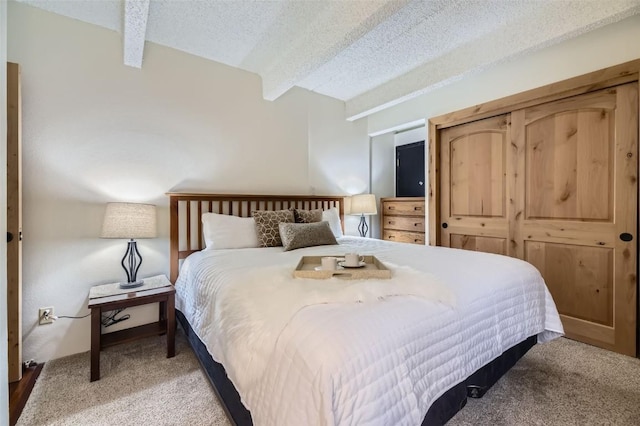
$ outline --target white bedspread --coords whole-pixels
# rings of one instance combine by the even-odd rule
[[[510,347],[532,335],[537,335],[540,343],[559,336],[563,331],[554,303],[538,271],[526,262],[501,256],[457,250],[401,244],[353,237],[339,238],[340,246],[323,246],[284,252],[279,248],[220,250],[195,253],[185,261],[176,285],[178,306],[216,361],[222,363],[257,425],[419,425],[431,404],[443,393]],[[346,282],[335,279],[322,281],[289,278],[301,256],[339,254],[348,252],[375,255],[393,270],[393,280]]]

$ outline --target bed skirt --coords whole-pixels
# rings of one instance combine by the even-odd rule
[[[474,373],[466,380],[452,387],[436,400],[429,409],[422,423],[422,426],[443,425],[466,405],[467,397],[479,398],[523,356],[536,344],[537,336],[530,337],[510,348],[499,357],[482,367]],[[251,414],[242,403],[239,394],[227,376],[224,367],[213,359],[202,342],[195,333],[181,311],[176,309],[176,317],[197,357],[212,385],[229,419],[237,426],[252,426]]]

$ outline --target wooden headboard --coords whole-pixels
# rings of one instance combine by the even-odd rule
[[[246,217],[250,217],[253,210],[278,210],[291,208],[306,209],[316,209],[320,208],[324,210],[334,207],[338,209],[341,220],[344,228],[344,197],[338,196],[308,196],[274,195],[213,194],[179,193],[168,193],[170,200],[170,281],[175,284],[179,271],[180,261],[189,255],[204,248],[201,217],[203,213],[209,212]]]

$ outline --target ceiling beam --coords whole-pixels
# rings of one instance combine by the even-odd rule
[[[124,64],[132,67],[141,68],[142,66],[145,40],[150,0],[125,0],[124,17],[124,29],[123,33],[124,45]]]

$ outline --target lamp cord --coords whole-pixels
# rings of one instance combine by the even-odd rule
[[[102,315],[101,323],[105,328],[110,326],[129,319],[131,315],[126,314],[117,319],[116,316],[122,312],[126,308],[121,308]],[[91,315],[91,312],[83,316],[52,316],[51,319],[55,321],[55,320],[64,318],[69,319],[80,319],[85,318]]]
[[[91,313],[86,314],[88,315],[80,316],[56,316],[56,318],[61,319],[59,318],[77,319],[85,318],[91,315]]]
[[[110,326],[129,319],[130,315],[126,314],[118,318],[115,317],[122,312],[126,308],[121,308],[110,312],[107,314],[103,314],[101,322],[104,327],[108,327]]]
[[[108,327],[115,324],[126,320],[130,318],[130,314],[126,314],[117,319],[116,316],[122,312],[126,308],[121,308],[102,315],[101,324],[106,327]],[[83,316],[54,316],[53,319],[60,319],[64,318],[69,319],[80,319],[85,318],[91,315],[91,312]]]

